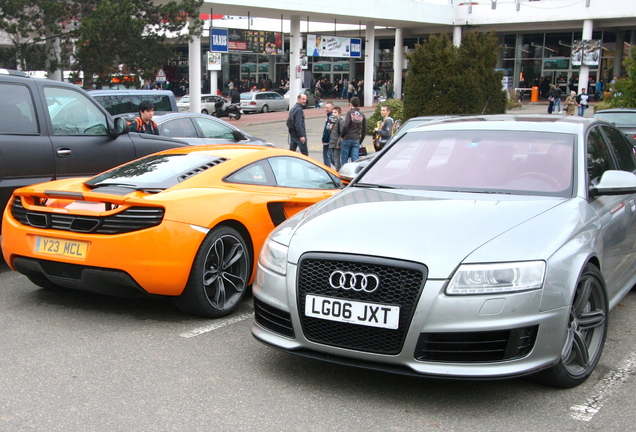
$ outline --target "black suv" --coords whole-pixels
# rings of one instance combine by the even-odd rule
[[[130,132],[126,122],[123,118],[114,118],[98,103],[83,90],[75,85],[46,79],[30,78],[24,72],[0,69],[0,169],[0,210],[3,210],[13,190],[23,186],[67,177],[90,176],[139,157],[162,150],[183,146],[188,144],[173,139]]]

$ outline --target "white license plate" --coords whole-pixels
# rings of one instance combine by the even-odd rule
[[[382,328],[397,329],[399,325],[400,306],[385,305],[311,295],[307,295],[305,303],[305,315],[316,318],[360,325]]]

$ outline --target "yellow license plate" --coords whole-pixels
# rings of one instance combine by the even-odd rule
[[[88,242],[76,241],[42,237],[36,237],[36,243],[35,241],[34,251],[45,254],[53,255],[76,258],[86,258],[88,246]]]

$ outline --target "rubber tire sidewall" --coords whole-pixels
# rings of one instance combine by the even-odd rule
[[[211,229],[201,244],[194,259],[188,281],[184,290],[180,296],[173,299],[174,304],[182,311],[189,314],[212,318],[222,317],[230,314],[240,305],[249,288],[247,284],[251,276],[252,266],[252,260],[249,251],[249,244],[238,231],[228,226],[222,226]],[[239,238],[244,248],[247,261],[247,270],[246,285],[239,299],[230,309],[220,310],[212,306],[209,302],[203,290],[201,278],[205,259],[211,247],[218,239],[225,235],[231,235]]]

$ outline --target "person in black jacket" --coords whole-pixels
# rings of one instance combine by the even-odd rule
[[[367,127],[366,118],[359,108],[360,102],[359,98],[354,96],[350,102],[350,108],[345,117],[341,138],[342,138],[341,147],[341,165],[346,164],[350,158],[352,162],[356,161],[359,157],[359,153],[360,147],[366,135],[366,131]]]
[[[307,94],[302,93],[297,96],[297,102],[290,110],[286,125],[287,125],[290,137],[290,150],[295,152],[298,147],[302,154],[308,156],[307,137],[305,123],[305,118],[303,110],[307,102]]]

